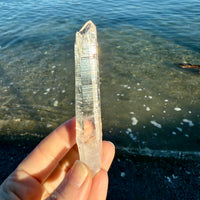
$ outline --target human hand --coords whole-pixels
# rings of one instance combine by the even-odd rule
[[[73,200],[105,200],[107,195],[108,183],[108,176],[107,172],[112,162],[115,151],[114,145],[107,141],[103,141],[102,148],[102,158],[101,169],[92,179],[92,174],[86,165],[80,161],[78,161],[78,152],[76,144],[75,134],[76,120],[73,118],[63,124],[55,130],[40,143],[19,165],[13,173],[4,181],[0,187],[0,199],[3,200],[57,200],[64,200],[68,199]]]

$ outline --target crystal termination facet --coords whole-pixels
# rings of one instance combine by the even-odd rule
[[[80,159],[82,161],[88,166],[94,175],[100,170],[102,149],[102,134],[101,115],[100,96],[99,73],[98,48],[96,27],[92,21],[88,21],[81,29],[80,31],[76,33],[75,52],[75,92],[76,108],[75,106],[76,114],[76,139],[78,147]]]

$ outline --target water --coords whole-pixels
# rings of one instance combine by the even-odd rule
[[[188,62],[194,64],[200,64],[199,58],[200,48],[200,0],[187,0],[179,1],[175,0],[161,1],[155,0],[149,1],[129,0],[125,2],[120,0],[112,1],[98,0],[94,2],[86,0],[81,1],[73,0],[64,2],[60,0],[55,1],[49,0],[31,1],[33,0],[19,1],[1,0],[0,5],[0,99],[0,130],[1,134],[30,134],[46,135],[54,128],[67,119],[73,117],[75,112],[74,107],[75,96],[74,91],[74,50],[75,32],[80,29],[85,22],[90,19],[97,25],[100,56],[101,89],[102,111],[102,121],[105,138],[111,139],[119,149],[149,153],[153,150],[155,152],[178,152],[196,154],[200,149],[200,107],[199,103],[200,93],[199,87],[200,83],[200,74],[178,68],[174,63]]]

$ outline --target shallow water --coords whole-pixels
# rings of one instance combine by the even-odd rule
[[[85,22],[90,19],[97,25],[100,55],[101,91],[103,127],[105,137],[112,140],[119,148],[138,149],[170,150],[177,151],[200,151],[200,107],[199,103],[200,93],[199,87],[200,83],[200,74],[192,72],[178,68],[174,63],[181,63],[186,62],[199,65],[200,39],[200,2],[196,0],[187,0],[179,1],[173,0],[162,2],[157,0],[149,1],[130,0],[126,1],[108,1],[98,0],[93,3],[86,0],[79,2],[74,0],[65,2],[59,0],[55,2],[50,0],[34,1],[30,0],[13,2],[2,0],[0,4],[0,83],[0,128],[1,134],[23,134],[21,133],[44,135],[64,121],[74,115],[74,48],[75,32],[80,29]]]

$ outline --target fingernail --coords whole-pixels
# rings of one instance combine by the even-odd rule
[[[86,178],[88,174],[88,170],[87,168],[81,161],[77,160],[72,167],[69,173],[68,179],[69,183],[70,183],[76,187],[78,187],[78,188],[82,185]]]

